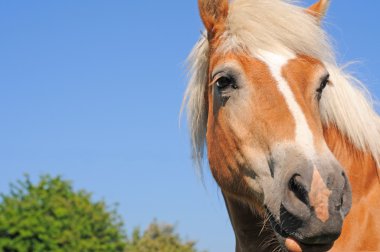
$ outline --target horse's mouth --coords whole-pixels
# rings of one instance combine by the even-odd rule
[[[334,242],[324,243],[309,243],[301,242],[301,235],[295,232],[291,234],[281,227],[281,225],[270,215],[269,219],[270,221],[271,226],[274,231],[275,234],[281,245],[285,251],[294,252],[322,252],[329,251],[332,247],[334,244]]]
[[[306,244],[299,242],[294,239],[290,237],[289,237],[285,239],[284,244],[285,249],[290,252],[322,252],[329,251],[332,247],[334,243],[326,244]]]

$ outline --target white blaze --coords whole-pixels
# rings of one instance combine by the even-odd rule
[[[303,148],[305,152],[311,156],[315,155],[314,143],[313,136],[308,124],[305,116],[301,108],[297,102],[293,93],[288,83],[282,75],[282,68],[287,64],[289,60],[293,59],[297,56],[292,53],[288,53],[283,55],[275,54],[271,52],[267,51],[260,50],[257,57],[261,60],[266,63],[270,70],[272,75],[277,82],[277,86],[279,90],[283,95],[288,106],[290,111],[294,118],[296,126],[296,137],[295,142]]]

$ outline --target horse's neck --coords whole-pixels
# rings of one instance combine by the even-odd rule
[[[380,184],[378,178],[376,164],[371,154],[366,152],[361,151],[357,148],[340,132],[334,127],[329,127],[324,129],[325,138],[328,145],[332,152],[341,163],[347,172],[352,188],[353,202],[351,210],[345,221],[341,235],[330,252],[353,251],[380,251],[380,239],[379,235],[380,229],[380,216],[378,212],[380,208]]]
[[[345,169],[351,183],[353,194],[353,202],[360,200],[363,196],[367,195],[372,191],[374,187],[378,187],[379,185],[376,163],[371,153],[362,151],[357,148],[334,126],[329,126],[324,129],[324,133],[327,144],[335,156]]]
[[[236,252],[249,252],[253,251],[258,252],[273,251],[278,247],[278,243],[274,243],[274,233],[270,228],[268,223],[266,228],[263,229],[264,221],[260,214],[254,212],[250,207],[236,199],[223,193],[223,194],[228,212],[235,234],[236,238]]]

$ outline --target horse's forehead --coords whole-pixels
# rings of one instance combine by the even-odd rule
[[[305,56],[301,56],[291,52],[276,53],[262,50],[258,50],[255,56],[240,53],[230,53],[215,55],[211,57],[210,66],[210,72],[219,66],[227,65],[230,61],[238,64],[245,75],[247,80],[251,82],[250,85],[262,84],[268,84],[271,88],[260,88],[261,91],[270,92],[270,95],[266,94],[265,96],[271,99],[270,104],[276,103],[277,110],[269,110],[274,113],[278,110],[280,105],[286,107],[287,111],[293,122],[294,141],[304,150],[309,157],[316,155],[316,146],[319,150],[319,146],[321,142],[320,137],[314,137],[321,134],[319,127],[315,119],[316,118],[311,109],[307,108],[310,104],[304,101],[305,99],[303,91],[307,89],[301,85],[307,85],[305,79],[309,78],[308,75],[315,75],[318,69],[322,69],[321,62],[312,58]],[[265,104],[255,104],[258,110],[261,106],[265,106]],[[273,116],[273,118],[279,118],[282,116]],[[282,128],[287,126],[282,123]],[[269,83],[276,83],[270,86]]]
[[[297,99],[297,93],[294,88],[292,88],[290,83],[288,79],[284,76],[283,70],[286,65],[292,60],[296,58],[296,54],[284,54],[280,55],[269,52],[260,52],[261,59],[268,64],[272,75],[275,79],[278,85],[278,88],[285,99],[287,105],[294,119],[296,127],[295,130],[295,141],[307,154],[307,156],[314,156],[315,154],[314,135],[311,129],[310,125],[310,121],[307,120],[305,105],[301,103],[301,99]]]

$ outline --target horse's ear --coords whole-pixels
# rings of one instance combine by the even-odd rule
[[[222,31],[228,14],[229,5],[228,0],[198,0],[199,9],[201,18],[205,26],[209,36],[210,37],[214,36],[217,33]]]
[[[319,22],[321,22],[324,17],[325,16],[329,6],[330,2],[330,0],[320,0],[311,6],[306,10],[307,12],[308,13],[314,16],[318,21]]]

